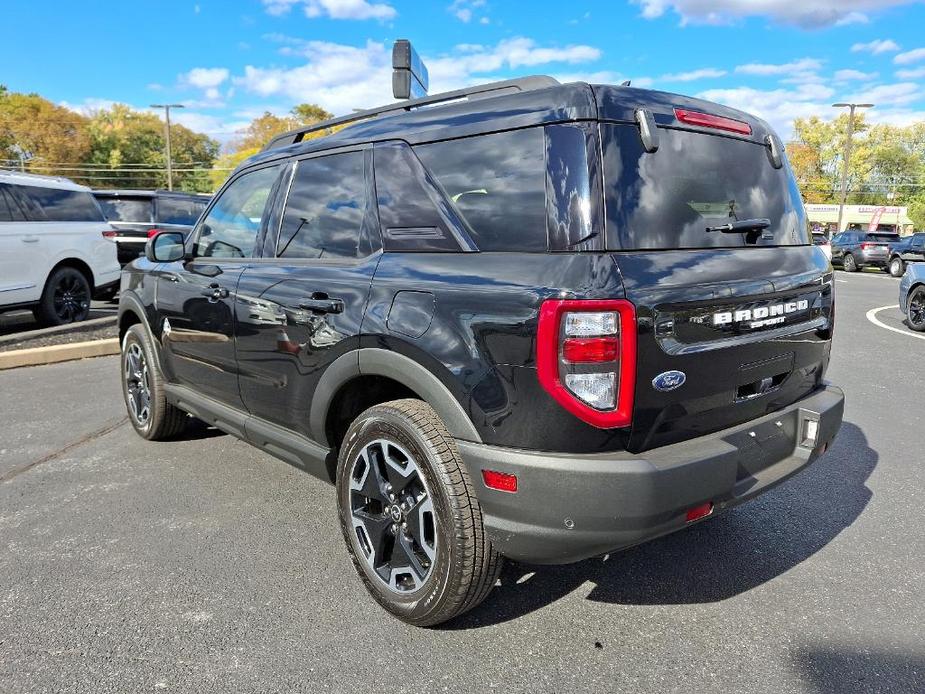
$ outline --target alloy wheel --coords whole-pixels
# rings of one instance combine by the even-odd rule
[[[909,300],[908,311],[908,319],[911,324],[916,327],[925,325],[925,291],[920,290],[913,293]]]
[[[62,323],[68,323],[85,318],[89,311],[90,299],[89,289],[85,282],[75,274],[68,273],[62,276],[54,288],[53,297],[53,306],[55,313]]]
[[[141,427],[147,425],[151,414],[151,396],[149,375],[147,363],[143,350],[139,344],[133,342],[127,348],[124,359],[124,375],[126,386],[126,393],[127,403],[132,416]]]
[[[411,593],[422,587],[433,571],[437,548],[436,517],[430,492],[415,460],[402,446],[384,439],[378,439],[366,445],[354,461],[350,471],[350,509],[359,552],[370,569],[389,590],[401,594]]]

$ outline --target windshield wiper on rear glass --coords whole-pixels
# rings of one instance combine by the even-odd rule
[[[738,220],[726,224],[706,227],[705,232],[711,232],[734,233],[753,232],[765,229],[771,226],[771,219],[763,218],[756,218],[752,219]]]

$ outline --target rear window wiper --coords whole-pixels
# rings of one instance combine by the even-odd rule
[[[734,233],[753,232],[762,230],[771,226],[771,219],[763,218],[756,218],[752,219],[738,220],[726,224],[706,227],[705,232],[711,232]]]

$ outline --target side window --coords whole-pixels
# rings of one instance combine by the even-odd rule
[[[193,226],[205,207],[205,202],[193,198],[164,196],[157,199],[157,222],[164,224],[181,225]]]
[[[41,212],[45,220],[60,222],[103,222],[104,218],[101,210],[96,200],[90,192],[34,186],[19,186],[19,192],[28,197]]]
[[[277,256],[285,258],[357,258],[360,234],[366,210],[367,199],[363,152],[347,152],[298,161],[287,200],[277,247]]]
[[[20,201],[12,189],[8,184],[0,184],[0,222],[7,222],[26,221],[28,218],[25,210],[22,206]]]
[[[482,251],[547,251],[546,173],[544,132],[542,128],[527,129],[493,134],[416,146],[415,152],[429,171],[433,174],[470,228],[475,245]]]
[[[911,247],[918,249],[925,247],[925,236],[921,235],[916,235],[913,239],[912,244],[911,242]]]
[[[257,238],[266,217],[269,198],[279,173],[279,166],[272,166],[247,173],[239,177],[226,188],[199,227],[200,233],[196,244],[195,255],[201,257],[243,258],[252,256]]]

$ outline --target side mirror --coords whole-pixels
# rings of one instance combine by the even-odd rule
[[[183,234],[179,232],[160,232],[149,238],[145,247],[145,256],[151,262],[157,263],[174,262],[182,259],[186,256],[185,249],[185,239]]]

